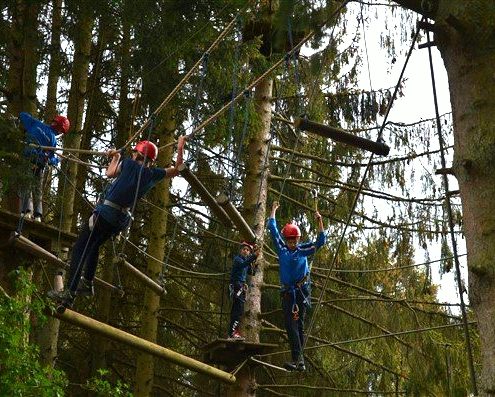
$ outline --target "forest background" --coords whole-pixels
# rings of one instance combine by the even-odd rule
[[[452,199],[454,240],[463,239],[461,204],[456,194],[446,196],[442,178],[433,174],[442,164],[436,120],[420,116],[417,121],[392,119],[394,91],[407,92],[408,79],[397,80],[410,46],[416,47],[426,34],[413,41],[418,14],[397,6],[397,2],[414,9],[415,2],[223,1],[194,2],[170,1],[99,1],[3,1],[0,24],[2,137],[2,207],[15,212],[18,185],[30,182],[22,157],[22,132],[12,126],[19,111],[27,111],[48,122],[59,112],[66,112],[72,123],[71,132],[63,138],[62,147],[102,150],[126,145],[143,125],[140,137],[152,139],[160,146],[159,166],[173,162],[173,142],[179,134],[196,132],[188,144],[188,165],[214,196],[224,192],[241,211],[263,248],[259,274],[251,279],[243,330],[250,341],[280,344],[278,351],[260,359],[279,366],[286,358],[286,343],[279,300],[276,258],[265,236],[266,207],[275,199],[282,202],[278,223],[294,220],[303,226],[304,238],[314,238],[313,191],[317,189],[319,210],[324,217],[329,241],[313,260],[313,311],[308,322],[307,373],[292,375],[261,365],[240,367],[234,388],[43,316],[44,292],[53,286],[53,273],[42,261],[22,257],[2,248],[2,315],[0,385],[3,395],[127,395],[132,390],[133,395],[277,395],[352,394],[465,395],[475,390],[475,379],[489,391],[490,375],[483,375],[478,333],[470,309],[464,323],[457,302],[439,302],[433,275],[455,272],[446,199]],[[98,276],[126,290],[123,298],[101,289],[91,301],[78,301],[75,310],[146,339],[201,360],[201,346],[226,334],[229,308],[227,288],[231,258],[238,248],[239,234],[219,222],[191,188],[163,183],[139,204],[128,238],[107,246],[100,260]],[[82,165],[65,153],[60,167],[52,168],[45,186],[45,220],[66,232],[76,232],[108,182],[102,176],[106,160],[100,156],[78,155]],[[379,135],[391,148],[390,157],[371,157],[362,150],[294,129],[289,121],[304,114],[311,120],[346,129],[375,141]],[[113,259],[121,252],[135,266],[163,285],[168,294],[158,296],[118,268]],[[440,114],[443,151],[452,160],[453,128],[452,114]],[[366,50],[378,22],[383,29],[379,43],[387,55],[376,61]],[[162,108],[163,100],[199,59],[201,65],[179,92]],[[383,88],[374,76],[383,61],[391,76]],[[232,29],[209,54],[204,52],[233,19]],[[472,357],[466,353],[465,323],[469,321]],[[290,52],[301,40],[311,34],[305,50]],[[280,65],[254,85],[250,84],[278,61]],[[430,101],[431,91],[425,81],[423,101]],[[368,75],[371,87],[362,87],[363,73]]]

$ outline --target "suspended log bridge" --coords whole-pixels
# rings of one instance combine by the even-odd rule
[[[159,295],[163,295],[165,293],[165,289],[160,285],[148,276],[139,270],[127,261],[121,256],[119,256],[114,259],[115,263],[121,266],[129,273],[140,281],[144,284],[149,288]]]
[[[232,384],[236,382],[235,376],[229,373],[186,356],[131,334],[68,309],[63,313],[50,312],[49,314],[59,319],[95,333],[115,341],[120,342],[126,345],[178,365],[219,380],[223,382]]]
[[[230,218],[238,230],[241,235],[243,239],[253,242],[256,241],[256,236],[248,224],[240,213],[225,194],[221,194],[216,199],[217,203],[221,206]]]
[[[70,268],[68,264],[50,252],[23,236],[13,232],[10,238],[10,242],[16,247],[26,252],[46,260],[48,264],[54,266],[58,269],[62,268],[66,270]],[[123,291],[119,288],[105,281],[95,277],[95,282],[97,286],[111,290],[115,292],[121,296],[123,296]]]
[[[354,135],[342,129],[318,123],[302,118],[296,118],[294,122],[295,127],[321,136],[365,150],[369,151],[375,154],[385,156],[389,154],[390,149],[384,142],[377,142]]]
[[[212,364],[225,366],[227,368],[234,368],[252,356],[266,354],[270,353],[276,350],[279,346],[275,344],[249,342],[241,340],[231,339],[217,339],[201,347],[204,352],[204,361]]]
[[[199,180],[191,171],[185,163],[182,163],[178,168],[180,175],[185,178],[194,191],[201,197],[202,201],[208,205],[212,212],[225,226],[229,227],[233,227],[231,220],[225,211],[217,202],[213,196]]]

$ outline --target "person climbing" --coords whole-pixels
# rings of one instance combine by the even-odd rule
[[[325,244],[326,239],[321,214],[316,210],[315,215],[318,222],[318,234],[316,242],[300,243],[301,231],[295,223],[287,223],[281,231],[284,241],[279,232],[276,222],[276,212],[280,205],[276,200],[272,205],[271,214],[267,224],[274,245],[278,255],[279,265],[279,275],[281,286],[281,297],[284,322],[290,346],[292,361],[285,363],[284,367],[290,371],[298,370],[305,371],[304,355],[302,349],[304,345],[304,322],[307,309],[310,305],[310,271],[307,260],[308,256],[312,255]]]
[[[93,213],[83,227],[73,248],[71,257],[69,275],[67,279],[66,288],[62,291],[49,291],[48,296],[66,307],[71,307],[76,296],[94,296],[94,289],[93,282],[96,271],[100,246],[111,237],[119,233],[127,227],[131,219],[130,210],[134,203],[159,182],[165,178],[172,178],[178,175],[178,168],[183,162],[183,153],[186,136],[181,136],[178,141],[177,158],[175,166],[164,169],[152,166],[157,158],[158,152],[157,146],[151,142],[146,140],[138,142],[133,150],[131,158],[126,158],[121,161],[121,152],[113,148],[106,153],[111,160],[105,174],[110,178],[116,178],[106,191],[104,198],[96,207]],[[84,277],[80,276],[85,265]]]
[[[34,177],[34,182],[20,189],[19,196],[19,204],[21,217],[32,216],[35,221],[41,221],[43,216],[42,197],[42,189],[45,176],[46,165],[57,165],[59,161],[53,150],[42,149],[31,146],[27,146],[24,151],[24,156],[29,159]],[[46,124],[35,118],[30,114],[22,111],[19,115],[19,119],[26,132],[26,140],[28,144],[34,144],[44,146],[57,147],[57,135],[62,134],[66,134],[70,128],[70,122],[67,117],[60,115],[55,116],[50,125]]]
[[[258,246],[245,241],[242,241],[240,245],[240,251],[234,258],[231,272],[229,289],[232,302],[232,304],[228,337],[232,339],[244,339],[240,333],[239,329],[241,318],[244,312],[244,305],[246,297],[247,286],[246,282],[247,274],[254,275],[256,270],[256,265],[254,264],[259,254]]]

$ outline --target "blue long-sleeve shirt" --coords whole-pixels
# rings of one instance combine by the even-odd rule
[[[281,284],[285,286],[293,286],[299,281],[309,274],[309,269],[307,257],[315,253],[317,249],[324,245],[326,238],[323,231],[318,234],[316,242],[310,242],[298,244],[294,250],[289,249],[282,238],[277,227],[276,220],[273,218],[269,218],[267,225],[271,235],[279,260],[279,275]]]
[[[56,131],[50,126],[33,117],[32,115],[26,112],[21,112],[19,118],[26,131],[27,137],[27,142],[37,144],[43,146],[57,147],[56,135]],[[44,165],[48,162],[53,165],[57,165],[59,161],[55,155],[54,151],[31,147],[26,147],[24,151],[25,156],[31,159],[32,162],[40,165]]]
[[[234,258],[233,264],[231,272],[230,282],[232,283],[236,282],[245,283],[249,267],[252,263],[256,260],[257,256],[252,254],[245,257],[237,254]]]

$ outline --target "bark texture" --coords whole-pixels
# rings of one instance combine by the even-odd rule
[[[82,137],[82,126],[88,76],[88,72],[92,39],[92,29],[94,21],[93,12],[87,6],[81,5],[79,11],[78,20],[76,26],[75,50],[71,80],[71,86],[69,95],[68,110],[68,117],[71,123],[71,130],[64,138],[64,147],[80,149]],[[72,226],[75,190],[70,183],[65,183],[62,177],[59,184],[59,196],[62,201],[62,219],[61,223],[63,231],[70,231]],[[63,161],[62,167],[69,181],[74,183],[77,177],[78,168],[78,164],[74,162]]]
[[[167,244],[166,237],[168,213],[163,209],[166,209],[170,200],[170,196],[169,192],[171,180],[166,178],[150,192],[150,201],[156,205],[150,208],[149,224],[150,238],[147,253],[160,261],[163,261]],[[158,314],[161,296],[155,292],[147,288],[144,295],[140,334],[142,338],[155,343],[157,339],[158,319]],[[137,358],[135,395],[138,397],[143,397],[152,395],[154,372],[154,358],[148,354],[140,353]],[[175,128],[174,118],[169,115],[165,119],[162,129],[165,140],[158,145],[163,145],[172,141]],[[154,280],[158,280],[163,268],[162,263],[148,257],[147,264],[146,274]],[[158,165],[164,167],[170,162],[172,155],[172,147],[169,147],[159,153]]]
[[[469,283],[470,304],[476,316],[481,340],[482,369],[480,375],[479,393],[484,396],[495,395],[495,214],[493,199],[495,192],[495,174],[492,167],[495,161],[495,78],[493,67],[495,60],[495,3],[489,0],[457,1],[439,1],[434,17],[436,29],[435,39],[441,52],[448,75],[454,125],[454,170],[459,183],[463,208],[463,216],[468,255]]]

